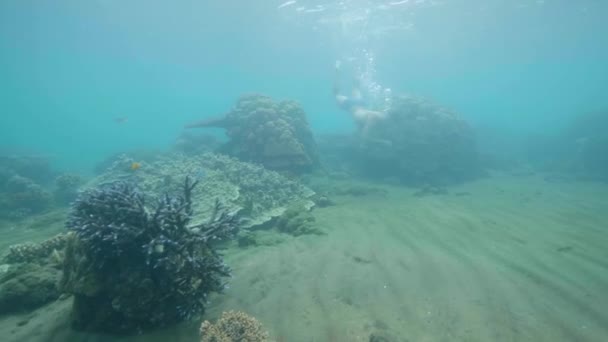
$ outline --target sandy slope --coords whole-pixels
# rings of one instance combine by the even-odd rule
[[[413,198],[411,189],[391,189],[387,195],[337,198],[338,206],[315,210],[317,221],[328,234],[324,236],[287,237],[282,244],[235,250],[226,257],[235,270],[232,286],[225,295],[216,297],[207,315],[211,318],[228,309],[241,309],[258,317],[272,333],[276,341],[368,341],[370,334],[392,337],[391,341],[608,341],[608,186],[596,184],[548,183],[534,177],[519,179],[498,176],[449,190],[451,194]],[[1,341],[109,341],[115,338],[66,332],[69,299],[41,309],[24,326],[16,326],[24,317],[9,317],[0,320]],[[187,324],[170,330],[119,340],[130,341],[195,341],[197,324]]]

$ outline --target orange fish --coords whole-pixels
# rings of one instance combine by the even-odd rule
[[[131,170],[134,171],[135,171],[141,168],[141,163],[137,162],[133,162],[130,167]]]

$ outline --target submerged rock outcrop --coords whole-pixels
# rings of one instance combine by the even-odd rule
[[[386,170],[387,176],[396,176],[407,182],[420,183],[449,183],[469,179],[478,175],[477,153],[474,134],[472,128],[457,113],[422,98],[411,96],[401,96],[393,99],[391,108],[388,114],[388,119],[379,121],[370,128],[369,137],[377,141],[365,145],[361,152],[368,164],[373,163],[375,172],[381,173]]]
[[[41,265],[33,263],[20,263],[18,264],[8,265],[7,271],[0,275],[0,314],[22,312],[35,309],[56,299],[61,295],[57,285],[61,275],[61,271],[52,265]]]
[[[480,173],[474,131],[457,113],[423,98],[412,96],[397,96],[392,99],[392,104],[384,119],[374,120],[359,137],[347,136],[329,136],[319,141],[322,157],[329,167],[336,171],[380,179],[392,179],[404,183],[416,185],[453,183],[477,177]]]
[[[310,171],[318,166],[318,160],[315,142],[304,111],[298,103],[293,101],[287,101],[275,102],[269,97],[262,95],[245,95],[240,98],[232,109],[226,114],[218,118],[208,119],[192,124],[186,127],[214,127],[225,128],[229,141],[219,149],[223,152],[238,158],[244,161],[258,163],[270,169],[298,173]]]

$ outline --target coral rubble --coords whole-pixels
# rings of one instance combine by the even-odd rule
[[[208,321],[204,321],[201,325],[200,329],[201,337],[201,342],[265,342],[269,341],[269,334],[263,328],[262,324],[255,318],[239,311],[229,311],[223,313],[216,323],[212,323]]]
[[[242,96],[234,107],[224,116],[219,118],[206,120],[189,126],[192,127],[220,127],[225,129],[230,140],[220,150],[242,160],[261,164],[270,169],[298,173],[309,171],[315,168],[318,164],[315,142],[304,111],[298,103],[293,101],[274,102],[270,97],[255,94]]]
[[[233,236],[240,225],[240,219],[236,212],[227,211],[216,201],[212,212],[205,221],[197,224],[192,223],[194,203],[192,195],[197,183],[186,179],[180,196],[165,195],[159,198],[154,209],[146,206],[146,197],[128,182],[116,182],[84,192],[74,204],[66,227],[75,234],[68,242],[65,255],[62,289],[74,295],[73,314],[73,324],[76,328],[114,332],[133,332],[174,323],[203,313],[210,292],[221,292],[225,285],[223,278],[230,275],[230,270],[215,248],[217,242]]]

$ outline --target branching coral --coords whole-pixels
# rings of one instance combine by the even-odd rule
[[[174,197],[167,195],[162,196],[153,210],[147,208],[145,196],[129,183],[118,182],[87,191],[75,202],[67,227],[75,232],[77,239],[69,244],[67,249],[63,285],[66,290],[75,295],[74,310],[74,322],[77,327],[98,330],[121,332],[160,326],[186,319],[203,312],[209,292],[221,292],[225,285],[222,278],[230,275],[230,270],[214,247],[215,242],[233,236],[241,224],[237,212],[227,212],[217,200],[210,218],[201,224],[190,225],[193,212],[192,192],[198,183],[186,178],[181,196]]]

